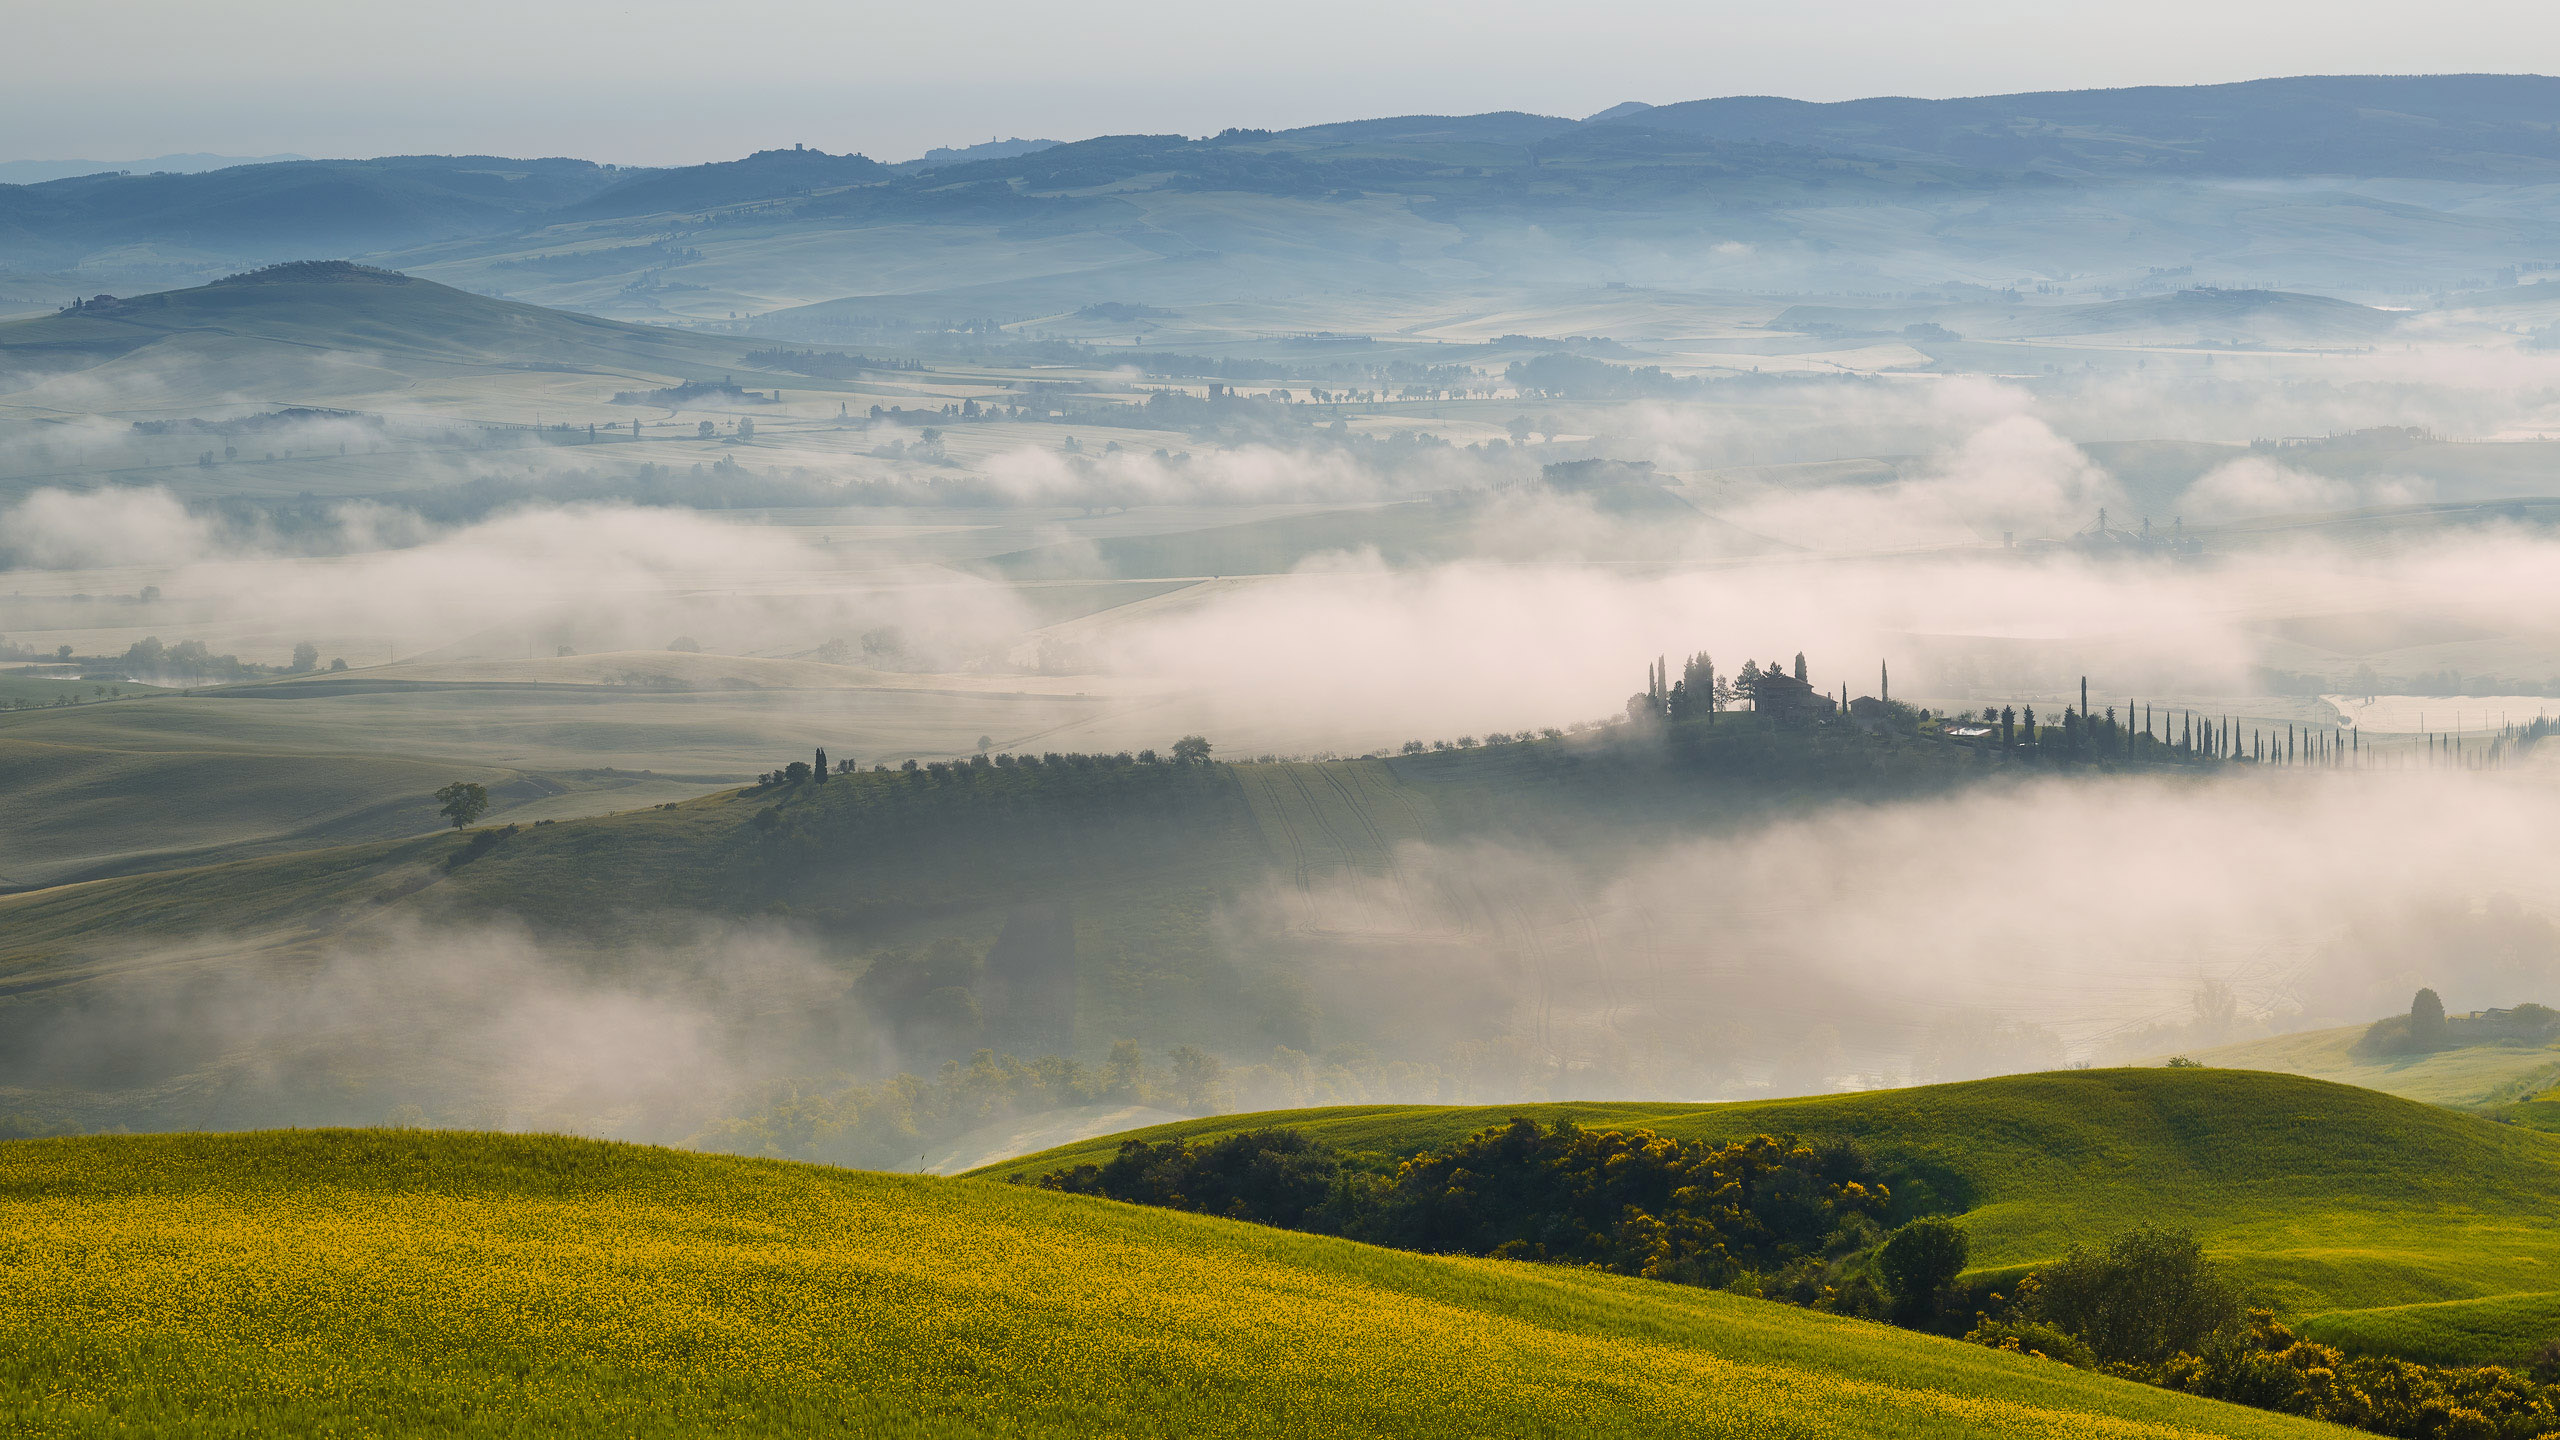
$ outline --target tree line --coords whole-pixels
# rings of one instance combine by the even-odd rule
[[[1922,1329],[2175,1390],[2413,1440],[2530,1440],[2560,1429],[2560,1343],[2546,1344],[2528,1369],[2440,1366],[2343,1352],[2299,1337],[2265,1308],[2254,1309],[2193,1233],[2150,1223],[2068,1252],[2013,1282],[1964,1276],[1971,1255],[1965,1230],[1948,1215],[1920,1215],[1893,1226],[1894,1188],[1866,1153],[1847,1142],[1764,1136],[1720,1143],[1517,1119],[1405,1157],[1345,1151],[1295,1129],[1265,1129],[1201,1141],[1127,1139],[1109,1161],[1053,1170],[1037,1180],[1043,1188],[1208,1214],[1411,1250],[1562,1264],[1718,1289]]]
[[[1518,1119],[1405,1158],[1346,1152],[1294,1129],[1269,1129],[1200,1142],[1127,1140],[1107,1163],[1054,1170],[1037,1181],[1044,1188],[1217,1215],[1428,1253],[1476,1255],[1587,1266],[1631,1276],[1790,1298],[1825,1309],[1882,1317],[1955,1279],[1962,1251],[1899,1271],[1900,1293],[1873,1260],[1892,1237],[1882,1226],[1893,1208],[1893,1194],[1865,1153],[1845,1141],[1809,1142],[1765,1135],[1722,1144],[1680,1140],[1645,1130],[1585,1129],[1565,1121],[1546,1127]],[[1905,1242],[1896,1261],[1913,1261],[1915,1246]]]

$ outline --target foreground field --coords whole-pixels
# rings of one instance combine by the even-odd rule
[[[17,1433],[211,1435],[282,1433],[1064,1435],[1431,1434],[2049,1436],[2311,1435],[2341,1432],[1941,1340],[1714,1293],[1546,1267],[1419,1257],[1239,1224],[999,1186],[716,1158],[574,1140],[400,1131],[9,1141],[0,1152],[0,1425]]]
[[[1725,1139],[1766,1132],[1851,1137],[1914,1177],[1905,1199],[1961,1212],[1978,1269],[2019,1269],[2149,1220],[2195,1228],[2255,1297],[2278,1306],[2318,1339],[2448,1363],[2520,1362],[2560,1329],[2560,1246],[2546,1220],[2560,1200],[2560,1138],[2363,1090],[2279,1074],[2220,1070],[2121,1069],[2045,1074],[1905,1090],[1724,1105],[1537,1105],[1494,1107],[1368,1107],[1216,1117],[1134,1133],[1155,1137],[1292,1125],[1353,1149],[1408,1150],[1454,1138],[1517,1114],[1597,1125],[1641,1126],[1679,1137]],[[1109,1155],[1120,1137],[1108,1137],[993,1166],[978,1174],[1031,1176]]]

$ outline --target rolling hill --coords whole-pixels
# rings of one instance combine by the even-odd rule
[[[339,363],[371,368],[407,364],[531,371],[559,369],[709,376],[735,361],[734,347],[660,328],[628,324],[476,295],[430,281],[341,261],[310,261],[273,266],[196,287],[88,304],[76,311],[0,324],[0,376],[15,375],[20,386],[40,376],[77,372],[93,383],[129,383],[139,395],[156,396],[174,388],[170,372],[218,366],[233,383],[266,364],[325,364],[330,352],[345,352]]]
[[[2489,1106],[2537,1094],[2560,1077],[2560,1047],[2503,1042],[2467,1044],[2408,1055],[2372,1056],[2357,1053],[2355,1046],[2369,1027],[2358,1025],[2265,1038],[2196,1051],[2193,1057],[2215,1068],[2275,1071],[2334,1081],[2435,1104],[2459,1107]]]
[[[575,203],[616,183],[615,168],[575,159],[523,160],[481,156],[406,156],[359,160],[300,160],[232,165],[198,173],[94,174],[27,185],[0,185],[0,252],[21,270],[70,269],[90,253],[132,246],[152,247],[169,259],[297,258],[419,243],[517,226],[530,216]]]
[[[1621,105],[1587,123],[1639,126],[1732,140],[1807,145],[1846,152],[2008,169],[2043,167],[2074,174],[2355,175],[2511,180],[2560,172],[2560,140],[2534,118],[2560,104],[2560,79],[2534,75],[2292,76],[2208,86],[2154,86],[1930,100],[1888,97],[1825,103],[1756,96],[1709,99],[1661,106]]]
[[[441,827],[432,792],[455,779],[479,782],[491,791],[493,824],[628,809],[700,793],[707,784],[590,767],[551,771],[496,764],[449,752],[387,753],[381,737],[353,724],[334,736],[270,724],[253,710],[214,702],[163,700],[0,713],[0,893],[121,874],[207,864],[284,851],[417,835]]]
[[[2386,290],[2422,272],[2432,285],[2475,286],[2500,264],[2547,247],[2547,200],[2518,188],[2494,216],[2426,186],[2529,182],[2560,173],[2560,148],[2531,117],[2548,111],[2555,82],[2538,76],[2292,77],[2231,84],[1925,100],[1887,97],[1823,104],[1751,96],[1616,107],[1583,121],[1513,112],[1381,118],[1209,136],[1115,135],[1031,148],[975,147],[923,168],[789,149],[680,169],[632,171],[571,160],[422,157],[252,165],[194,175],[86,177],[0,189],[0,265],[66,287],[118,275],[206,274],[320,253],[350,254],[604,313],[718,321],[775,313],[771,333],[834,340],[892,321],[932,332],[993,317],[1016,324],[1116,300],[1196,308],[1184,328],[1234,338],[1327,328],[1414,333],[1420,313],[1483,314],[1485,283],[1553,294],[1552,284],[1865,291],[1877,276],[1998,291],[2021,274],[2103,276],[2127,288],[2191,263],[2225,284],[2264,275],[2273,249],[2305,286]],[[2273,175],[2334,177],[2336,187],[2274,206],[2223,181]]]
[[[873,1024],[853,986],[878,954],[950,941],[982,957],[1025,909],[1048,907],[1072,928],[1071,1003],[1055,1019],[1083,1052],[1125,1037],[1159,1050],[1190,1043],[1246,1055],[1317,1042],[1418,1044],[1413,1023],[1309,973],[1337,953],[1389,990],[1464,966],[1491,935],[1538,927],[1517,888],[1482,874],[1441,875],[1427,847],[1506,843],[1579,859],[1554,868],[1555,903],[1606,905],[1607,858],[1650,837],[1707,833],[1777,811],[1943,789],[1978,777],[1965,752],[1912,739],[1764,731],[1730,716],[1705,734],[1659,749],[1594,735],[1359,761],[1192,766],[1077,762],[836,776],[830,783],[721,792],[623,813],[347,845],[92,880],[0,898],[0,1108],[80,1129],[373,1122],[412,1104],[462,1116],[516,1103],[504,1080],[420,1051],[417,1026],[360,1011],[237,1048],[218,1023],[164,1035],[160,1016],[193,1013],[205,994],[297,994],[315,965],[339,964],[364,985],[405,983],[418,937],[520,936],[595,983],[654,986],[658,973],[696,976],[723,1031],[838,1024],[855,1040],[754,1058],[820,1075],[871,1063]],[[1562,934],[1518,965],[1549,1006],[1591,1004],[1625,963]],[[768,933],[805,958],[786,1015],[758,988],[724,989],[718,937]],[[1526,977],[1492,985],[1469,1007],[1434,1006],[1435,1023],[1464,1028],[1520,1002]],[[55,1041],[74,1018],[97,1038],[65,1050]],[[722,1115],[666,1121],[681,1136]],[[931,1068],[944,1056],[929,1048],[904,1063]]]
[[[2560,1243],[2542,1220],[2560,1200],[2560,1138],[2364,1090],[2291,1076],[2236,1070],[2123,1069],[2052,1073],[1902,1090],[1720,1105],[1608,1104],[1356,1108],[1221,1116],[1130,1132],[1148,1139],[1290,1125],[1349,1149],[1412,1152],[1520,1115],[1597,1126],[1639,1126],[1682,1138],[1729,1139],[1770,1132],[1854,1139],[1916,1180],[1904,1203],[1961,1212],[1978,1270],[2014,1271],[2146,1221],[2193,1227],[2251,1291],[2329,1342],[2446,1362],[2519,1363],[2560,1326]],[[1107,1157],[1125,1135],[1090,1140],[972,1172],[991,1177],[1030,1177]]]
[[[0,1318],[0,1423],[54,1435],[387,1432],[578,1435],[781,1434],[1460,1435],[2311,1436],[2327,1429],[1939,1339],[1703,1291],[1549,1267],[1413,1256],[1229,1222],[1001,1186],[698,1156],[568,1139],[401,1131],[337,1131],[0,1142],[0,1222],[11,1300]]]
[[[1974,778],[1969,752],[1904,737],[1777,730],[1738,714],[1711,726],[1683,727],[1670,747],[1623,744],[1604,734],[1367,760],[1198,766],[1088,762],[850,774],[825,784],[723,791],[671,806],[584,818],[498,836],[436,887],[438,902],[578,931],[685,910],[749,915],[785,899],[795,912],[859,934],[890,934],[919,923],[938,930],[956,916],[993,933],[1008,906],[1069,899],[1102,915],[1130,906],[1198,915],[1219,893],[1275,873],[1299,878],[1386,869],[1402,840],[1503,836],[1569,851],[1655,831],[1740,822],[1779,808],[1936,789]],[[234,887],[246,898],[273,878],[319,866],[359,870],[422,845],[437,853],[465,843],[451,836],[309,852],[173,874],[166,883]],[[132,877],[0,900],[0,964],[58,954],[76,929],[57,932],[45,917],[61,905],[86,910],[101,889],[146,884]],[[182,702],[124,702],[122,729],[143,743]],[[156,904],[136,904],[120,935],[164,934]],[[844,888],[821,881],[857,870],[865,883]],[[342,684],[323,677],[273,691]]]

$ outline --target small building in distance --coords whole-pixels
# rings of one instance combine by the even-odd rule
[[[2203,554],[2202,542],[2185,534],[2182,517],[2174,519],[2167,529],[2156,529],[2147,517],[2141,520],[2138,529],[2128,529],[2111,524],[2107,510],[2099,510],[2095,523],[2058,544],[2082,554],[2113,558],[2159,557],[2190,558]]]
[[[1779,720],[1827,720],[1837,713],[1838,705],[1831,697],[1815,689],[1808,681],[1797,679],[1781,670],[1772,669],[1759,674],[1752,686],[1751,697],[1757,712]]]

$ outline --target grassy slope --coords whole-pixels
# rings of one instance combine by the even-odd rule
[[[1718,1294],[1547,1267],[1413,1256],[1226,1222],[999,1186],[700,1156],[575,1140],[398,1131],[322,1131],[0,1143],[0,1426],[52,1434],[470,1433],[475,1434],[1363,1434],[2283,1436],[2339,1432],[1950,1342]]]
[[[2046,1074],[1906,1090],[1698,1107],[1673,1104],[1362,1108],[1216,1117],[1136,1134],[1212,1134],[1276,1123],[1300,1126],[1356,1149],[1408,1149],[1445,1140],[1515,1115],[1647,1127],[1685,1137],[1724,1138],[1768,1131],[1850,1136],[1924,1176],[1940,1201],[1963,1209],[1978,1269],[2024,1266],[2148,1219],[2195,1227],[2252,1289],[2325,1337],[2444,1359],[2519,1359],[2560,1326],[2560,1238],[2547,1223],[2560,1198],[2560,1139],[2373,1092],[2290,1076],[2249,1071],[2120,1069]],[[1006,1162],[980,1174],[1031,1175],[1109,1155],[1119,1136]]]
[[[463,755],[390,748],[352,722],[335,732],[278,730],[233,701],[166,698],[0,713],[0,889],[33,887],[133,872],[214,863],[317,846],[418,835],[442,825],[431,793],[454,779],[478,781],[491,790],[491,822],[585,814],[700,792],[702,785],[649,785],[631,777],[536,772],[472,757],[473,736],[448,732]]]
[[[2368,1027],[2359,1025],[2266,1038],[2195,1052],[2194,1058],[2214,1067],[2276,1071],[2325,1079],[2437,1104],[2480,1106],[2503,1098],[2520,1083],[2560,1067],[2560,1047],[2517,1044],[2476,1044],[2422,1054],[2373,1059],[2356,1055],[2352,1048]]]
[[[435,885],[428,898],[466,913],[509,913],[570,928],[676,908],[747,914],[777,906],[823,925],[875,936],[917,926],[992,939],[1011,904],[1071,899],[1095,970],[1108,978],[1119,955],[1130,986],[1199,951],[1199,932],[1219,898],[1275,874],[1285,883],[1345,870],[1376,870],[1397,843],[1495,832],[1571,849],[1624,839],[1647,826],[1712,824],[1783,806],[1948,783],[1971,769],[1944,748],[1840,733],[1772,733],[1728,717],[1709,732],[1684,731],[1682,751],[1593,740],[1510,745],[1405,758],[1306,765],[985,770],[942,782],[891,771],[793,790],[724,792],[675,805],[524,829]],[[95,896],[40,892],[0,900],[0,965],[38,963],[88,940],[171,939],[220,911],[218,900],[182,918],[147,906],[104,911]],[[310,871],[367,867],[401,847],[388,844],[186,872],[185,887],[233,895],[246,913],[280,908],[267,889]],[[138,878],[102,882],[98,896],[154,893]],[[71,905],[111,927],[89,935],[57,913]],[[771,806],[784,823],[770,839],[750,830],[753,816]],[[313,909],[344,898],[311,895]]]

